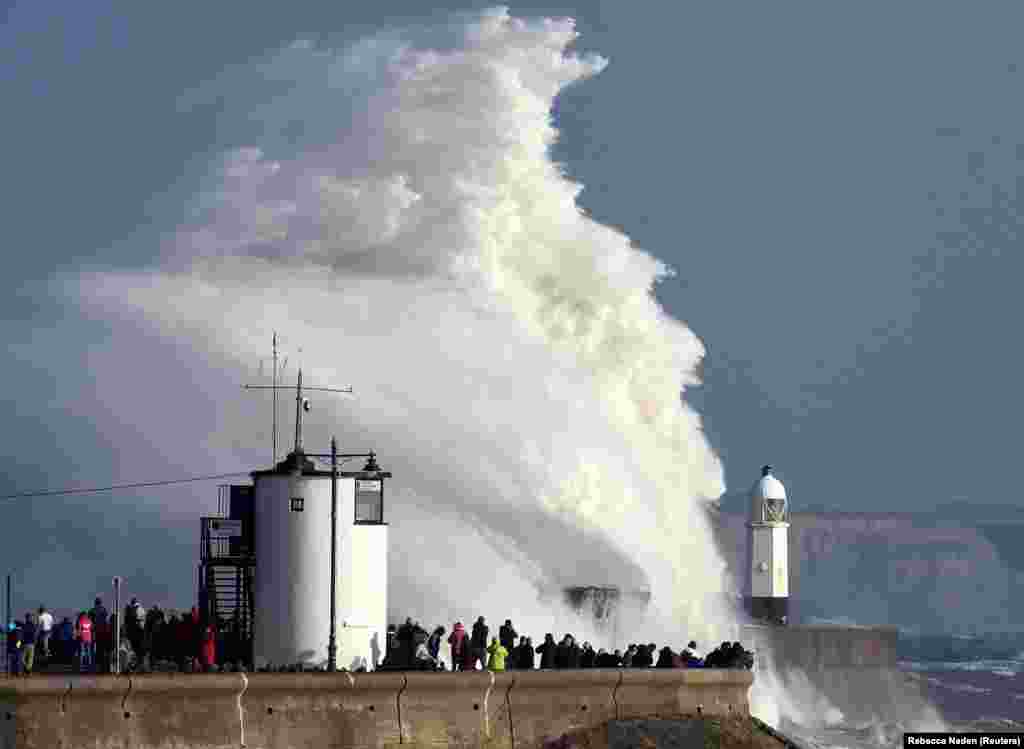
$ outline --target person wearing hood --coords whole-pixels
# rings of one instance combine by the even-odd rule
[[[673,668],[673,660],[675,655],[669,646],[665,645],[659,652],[657,660],[654,668],[665,669]]]
[[[487,670],[494,672],[504,672],[506,669],[506,661],[509,651],[501,643],[498,638],[492,638],[491,642],[487,650],[489,656],[487,666]]]
[[[580,668],[581,650],[573,635],[569,634],[567,635],[568,645],[566,656],[566,668],[571,669],[576,669]]]
[[[520,636],[519,644],[515,650],[515,661],[514,668],[517,670],[533,670],[534,666],[534,653],[532,645],[528,637]]]
[[[475,658],[480,661],[481,668],[486,668],[489,629],[486,624],[484,616],[479,616],[472,628],[471,639],[470,645]],[[475,671],[476,665],[474,660],[473,668]]]
[[[547,633],[543,642],[535,648],[535,652],[541,655],[539,669],[551,669],[555,667],[555,654],[558,646],[555,642],[551,633]]]
[[[465,650],[467,645],[465,628],[461,622],[456,622],[453,627],[453,630],[448,639],[448,644],[450,645],[452,669],[454,671],[459,671],[463,670],[463,663],[465,659]]]
[[[445,633],[445,628],[442,626],[437,626],[428,639],[427,644],[428,651],[435,662],[439,662],[439,656],[442,639]]]
[[[467,635],[463,650],[462,671],[472,671],[476,670],[477,665],[479,658],[475,650],[470,643],[470,637]]]
[[[559,670],[567,668],[568,652],[568,634],[562,638],[564,639],[556,644],[554,656],[553,668]]]
[[[499,640],[501,644],[508,652],[507,664],[507,668],[511,670],[515,668],[514,662],[516,657],[516,639],[518,635],[514,628],[510,619],[506,619],[505,624],[499,628]]]
[[[396,637],[399,645],[397,660],[401,667],[409,667],[413,665],[415,653],[415,645],[414,638],[416,627],[411,617],[407,617],[403,625],[398,629]]]

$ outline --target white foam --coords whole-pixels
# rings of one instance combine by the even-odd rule
[[[485,615],[494,622],[511,615],[534,635],[580,625],[557,602],[564,585],[608,585],[652,591],[651,608],[633,635],[658,642],[715,641],[731,620],[706,602],[722,588],[724,568],[700,503],[723,492],[723,471],[682,391],[695,383],[704,347],[691,331],[660,308],[652,288],[671,271],[621,233],[584,215],[574,201],[581,188],[566,178],[548,151],[558,135],[549,118],[553,102],[563,88],[600,72],[606,62],[568,51],[576,35],[571,20],[521,20],[497,9],[452,22],[445,49],[423,44],[420,31],[395,32],[332,52],[300,40],[251,68],[251,87],[272,79],[258,117],[271,132],[275,121],[308,122],[335,138],[281,155],[262,143],[240,143],[214,166],[210,185],[197,186],[196,219],[178,228],[164,245],[161,265],[143,272],[102,272],[75,277],[66,287],[87,316],[102,316],[114,329],[108,349],[89,362],[99,399],[98,430],[126,446],[121,459],[139,464],[153,445],[135,451],[123,431],[160,434],[160,450],[196,464],[250,465],[266,461],[266,409],[238,393],[218,397],[219,422],[202,436],[178,408],[196,392],[222,393],[221,370],[241,374],[266,355],[273,330],[282,331],[291,377],[302,364],[307,384],[356,386],[354,400],[318,397],[306,422],[306,445],[325,445],[333,432],[350,448],[374,446],[393,475],[388,507],[392,530],[392,612],[436,623]],[[162,391],[158,404],[132,386],[137,378]],[[199,507],[180,501],[164,511],[194,515]],[[274,104],[284,82],[297,92]],[[141,361],[127,372],[121,363],[133,356]]]

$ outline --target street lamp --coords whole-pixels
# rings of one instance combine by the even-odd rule
[[[10,655],[6,643],[6,639],[8,635],[8,627],[12,621],[11,616],[11,574],[8,574],[6,580],[6,617],[4,621],[4,645],[5,671],[10,674],[11,668]]]
[[[120,607],[120,595],[122,578],[118,576],[113,577],[114,595],[114,613],[113,622],[115,623],[113,635],[114,651],[114,675],[120,675],[120,633],[122,625]]]
[[[330,563],[331,568],[330,579],[330,627],[328,649],[328,671],[334,673],[337,667],[336,658],[337,649],[336,638],[336,614],[337,536],[337,447],[336,438],[332,436],[331,443],[331,530]]]

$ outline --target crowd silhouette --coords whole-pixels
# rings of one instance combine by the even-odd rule
[[[6,643],[8,673],[29,676],[39,667],[61,666],[76,671],[93,673],[167,671],[197,672],[251,670],[249,641],[243,637],[239,619],[213,620],[194,607],[188,612],[164,611],[157,605],[147,610],[133,597],[120,616],[108,611],[98,596],[91,608],[57,622],[46,606],[8,623]],[[384,657],[374,670],[410,670],[447,671],[607,668],[702,668],[751,669],[754,655],[737,642],[724,642],[701,658],[694,640],[675,650],[669,645],[631,643],[623,650],[596,649],[588,642],[578,643],[572,634],[566,634],[558,642],[550,632],[535,646],[532,637],[518,633],[508,618],[493,637],[484,617],[478,617],[468,632],[462,622],[455,622],[450,635],[442,625],[428,632],[410,617],[401,626],[389,625]],[[295,665],[259,669],[279,671],[309,670],[309,666]]]
[[[624,650],[607,651],[603,648],[595,650],[589,642],[578,644],[575,637],[568,633],[558,642],[550,632],[536,647],[531,637],[519,634],[509,619],[499,628],[497,637],[493,637],[484,617],[480,615],[468,633],[461,622],[456,622],[447,638],[445,628],[439,625],[430,634],[410,617],[401,627],[389,626],[386,657],[377,670],[450,670],[454,671],[489,670],[498,672],[509,670],[601,668],[709,668],[752,669],[754,660],[753,654],[737,642],[723,642],[703,657],[699,656],[697,642],[691,641],[677,651],[667,644],[659,649],[655,643],[631,644]],[[442,656],[442,642],[448,645],[448,660]]]
[[[35,613],[27,612],[22,619],[8,622],[6,637],[6,659],[8,673],[27,676],[40,668],[59,667],[85,673],[167,671],[198,672],[244,668],[246,650],[238,618],[217,621],[203,615],[196,606],[187,612],[164,611],[158,605],[146,610],[136,598],[131,599],[121,615],[109,611],[98,596],[91,608],[57,622],[44,606]]]

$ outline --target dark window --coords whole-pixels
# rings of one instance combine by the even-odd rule
[[[383,522],[383,481],[379,479],[371,480],[356,479],[355,494],[355,524],[379,524]]]
[[[291,511],[296,512],[300,512],[304,511],[304,498],[300,497],[293,497],[290,501],[290,507]]]

